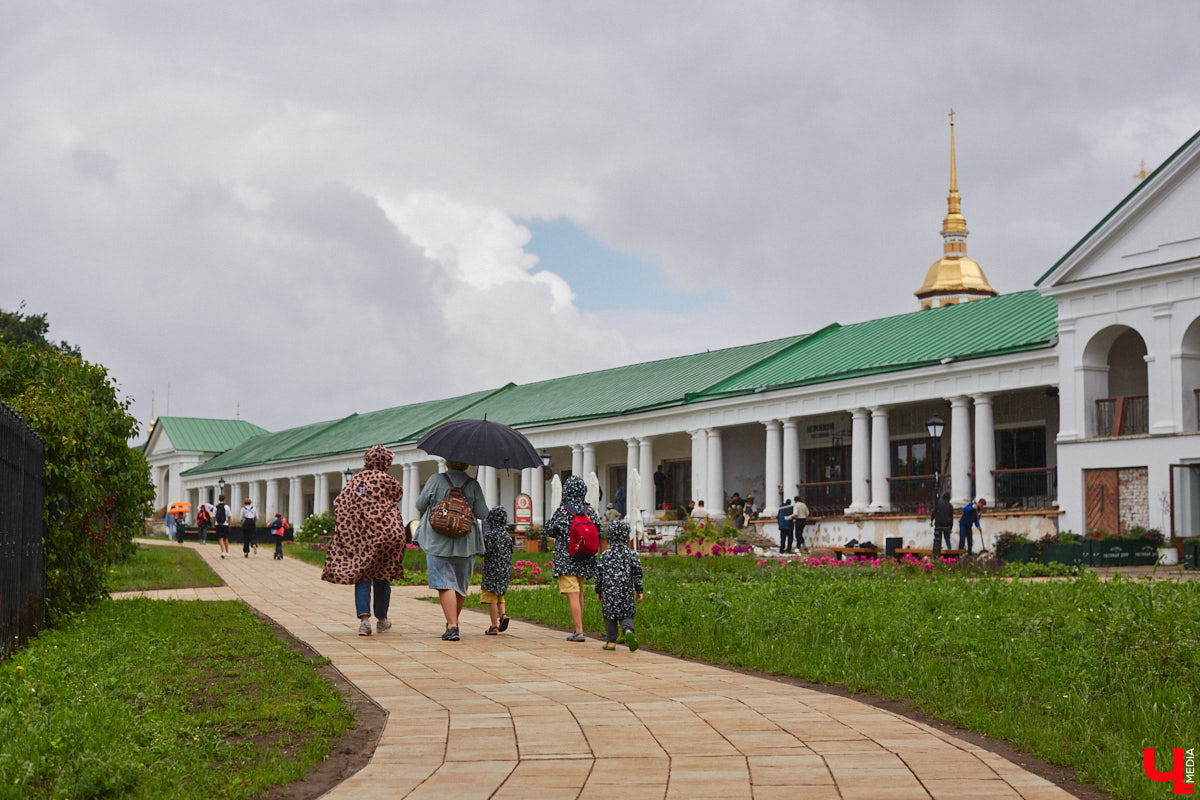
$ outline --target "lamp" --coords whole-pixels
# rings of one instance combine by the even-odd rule
[[[932,444],[934,472],[933,497],[933,504],[932,508],[936,508],[939,497],[940,483],[940,443],[945,425],[944,420],[936,412],[927,421],[926,425],[928,434]],[[941,534],[935,526],[933,552],[935,556],[940,555],[941,545]]]
[[[926,422],[928,434],[930,438],[939,441],[943,433],[945,424],[942,418],[936,413]]]
[[[224,495],[225,487],[226,483],[223,477],[219,478],[217,483],[218,491],[218,495]]]
[[[548,522],[547,515],[547,486],[545,486],[551,460],[551,456],[547,450],[543,449],[539,454],[541,460],[543,464],[543,511],[542,540],[541,547],[542,551],[546,551],[547,539],[545,531]]]
[[[352,478],[354,474],[351,468],[347,467],[342,473],[343,481],[343,488]]]

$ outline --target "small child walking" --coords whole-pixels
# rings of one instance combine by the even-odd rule
[[[507,630],[509,618],[505,613],[505,595],[508,587],[512,567],[513,539],[507,529],[507,511],[502,505],[491,509],[484,524],[484,534],[485,554],[481,590],[481,603],[488,605],[491,625],[486,631],[486,635],[496,635]]]
[[[269,525],[270,534],[275,538],[275,552],[272,560],[283,560],[282,544],[286,534],[287,525],[287,521],[280,512],[276,512],[273,522]]]
[[[642,568],[638,554],[629,547],[630,526],[624,519],[611,522],[608,529],[609,548],[598,556],[595,583],[597,598],[600,602],[606,630],[605,650],[615,650],[619,630],[622,634],[630,651],[636,651],[639,645],[634,628],[634,617],[637,603],[642,601],[644,588]]]

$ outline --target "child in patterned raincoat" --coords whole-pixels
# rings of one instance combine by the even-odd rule
[[[486,635],[497,635],[506,630],[509,624],[509,618],[505,613],[505,603],[504,596],[507,590],[512,568],[513,540],[507,529],[507,513],[505,507],[497,506],[491,509],[484,523],[484,539],[485,549],[480,602],[488,605],[491,625],[486,631]]]
[[[638,649],[638,642],[634,629],[634,617],[637,603],[642,601],[644,588],[642,568],[638,554],[629,547],[630,527],[626,520],[616,520],[609,525],[608,532],[609,548],[598,556],[595,586],[606,629],[606,641],[602,649],[614,650],[620,630],[630,651]]]

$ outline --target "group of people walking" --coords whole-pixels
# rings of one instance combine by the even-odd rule
[[[210,525],[219,544],[221,559],[229,555],[229,531],[233,513],[222,493],[214,507],[202,503],[197,510],[197,531],[200,543],[207,544],[208,532]],[[246,498],[239,511],[242,533],[243,555],[247,559],[252,552],[257,556],[257,523],[258,513],[250,498]],[[283,560],[282,544],[288,524],[281,512],[277,512],[267,530],[275,539],[274,560]],[[185,515],[167,513],[168,538],[174,541],[182,541]]]
[[[436,590],[446,624],[441,639],[459,642],[461,614],[478,555],[484,557],[481,602],[489,607],[490,624],[484,635],[498,635],[509,628],[504,601],[511,573],[513,540],[507,528],[507,512],[502,506],[488,508],[481,485],[466,472],[468,464],[447,460],[445,472],[435,474],[424,485],[415,505],[421,519],[410,526],[413,541],[425,554],[429,588]],[[366,452],[363,470],[346,483],[334,502],[336,526],[321,579],[355,586],[355,607],[361,636],[385,632],[393,626],[389,618],[391,582],[403,577],[403,558],[406,547],[406,528],[398,509],[404,488],[388,472],[394,454],[378,444]],[[632,618],[644,594],[641,561],[629,545],[630,527],[621,519],[609,522],[607,551],[597,554],[597,545],[580,545],[589,523],[598,531],[603,522],[586,500],[587,485],[580,476],[571,476],[563,485],[562,502],[545,526],[545,535],[554,541],[553,572],[561,594],[566,595],[574,629],[567,640],[583,643],[584,582],[592,578],[606,626],[605,649],[613,649],[620,639],[633,651],[639,646]]]

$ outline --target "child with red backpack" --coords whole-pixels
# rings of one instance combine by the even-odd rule
[[[596,554],[599,549],[600,518],[586,501],[587,485],[582,477],[571,475],[563,485],[561,505],[556,509],[545,527],[546,535],[554,539],[553,575],[558,579],[560,593],[567,596],[574,629],[567,641],[586,642],[583,627],[583,584],[585,579],[594,577],[596,573]]]

